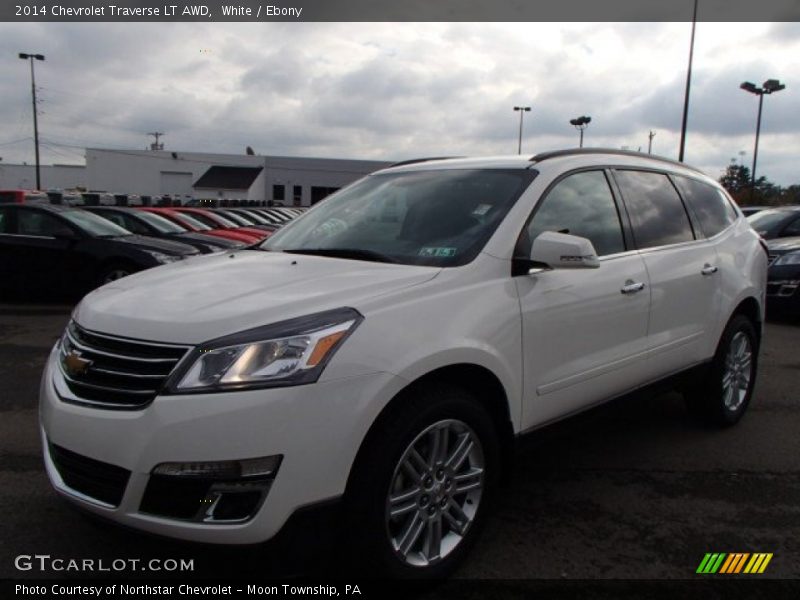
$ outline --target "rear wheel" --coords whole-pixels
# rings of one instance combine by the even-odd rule
[[[701,384],[686,392],[686,398],[690,409],[708,423],[720,426],[729,426],[739,422],[751,400],[757,374],[758,338],[752,322],[744,315],[735,315],[728,324],[721,338],[716,352],[705,380]]]
[[[391,576],[424,578],[445,576],[457,566],[473,544],[483,521],[499,469],[499,446],[492,419],[476,399],[467,391],[447,385],[432,385],[405,394],[401,408],[377,425],[360,456],[348,493],[349,523],[348,532],[356,535],[359,555],[355,558],[357,569]]]

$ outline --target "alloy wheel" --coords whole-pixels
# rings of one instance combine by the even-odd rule
[[[410,566],[422,567],[437,563],[453,552],[464,539],[476,516],[483,492],[485,463],[483,451],[479,438],[467,424],[459,420],[449,419],[434,423],[421,432],[406,448],[394,470],[386,503],[385,520],[390,543],[399,559]]]

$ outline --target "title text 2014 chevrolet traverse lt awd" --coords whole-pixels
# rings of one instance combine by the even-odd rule
[[[737,423],[748,406],[755,381],[764,302],[767,258],[759,239],[719,185],[686,165],[629,153],[593,150],[552,152],[531,157],[418,161],[377,172],[336,193],[254,249],[180,262],[113,282],[84,297],[51,355],[41,383],[41,423],[47,472],[56,491],[89,511],[128,526],[183,539],[227,544],[260,542],[272,538],[298,510],[341,499],[348,514],[347,540],[361,560],[395,576],[442,576],[451,570],[472,546],[515,436],[688,369],[697,375],[685,392],[691,408],[720,426]]]

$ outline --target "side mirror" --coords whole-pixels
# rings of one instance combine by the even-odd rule
[[[534,264],[542,264],[554,269],[561,268],[598,268],[600,264],[597,253],[590,240],[577,236],[548,231],[537,236],[533,242],[530,259]]]

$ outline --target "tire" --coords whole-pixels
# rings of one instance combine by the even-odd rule
[[[684,394],[690,411],[708,424],[720,427],[727,427],[736,424],[743,416],[750,402],[757,375],[759,340],[753,323],[744,315],[734,315],[725,328],[710,366],[704,380]]]
[[[500,470],[500,447],[493,419],[471,393],[458,387],[436,383],[408,390],[398,400],[399,404],[377,422],[359,454],[346,494],[346,536],[357,550],[346,566],[366,575],[427,579],[445,577],[455,569],[474,544],[487,513]]]
[[[105,266],[101,269],[96,282],[97,287],[101,286],[134,273],[140,270],[129,263],[121,262],[116,262]]]

